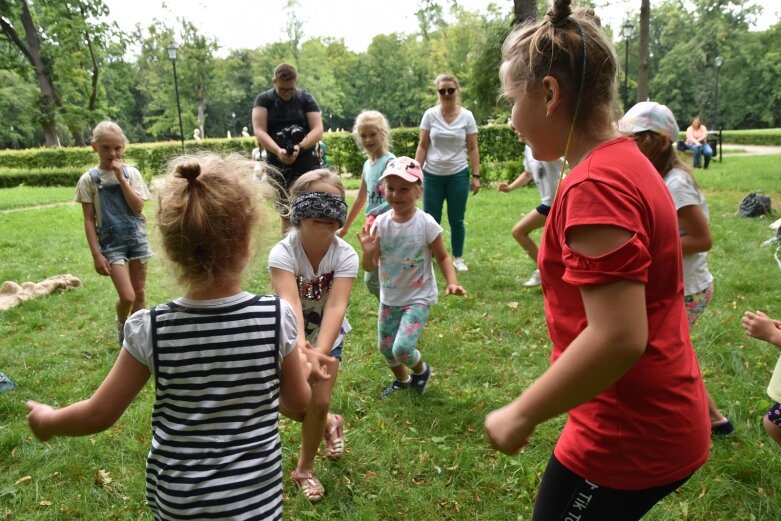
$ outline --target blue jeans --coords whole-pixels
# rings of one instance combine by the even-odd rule
[[[437,223],[441,223],[442,217],[442,208],[445,201],[447,202],[447,214],[450,227],[452,253],[454,257],[462,257],[465,239],[465,228],[464,221],[468,196],[470,192],[470,173],[468,168],[451,175],[434,175],[424,171],[424,188],[423,209],[435,219]]]
[[[691,144],[687,144],[686,147],[693,152],[693,164],[695,168],[699,168],[701,163],[701,157],[704,156],[704,168],[708,168],[710,160],[713,155],[713,151],[709,144],[706,142],[700,145]]]

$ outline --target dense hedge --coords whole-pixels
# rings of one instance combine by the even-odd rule
[[[96,163],[96,156],[90,147],[68,148],[0,151],[0,187],[15,186],[22,183],[33,186],[75,185],[79,175]],[[479,128],[479,144],[482,174],[486,180],[512,180],[520,171],[520,159],[523,151],[514,134],[507,125],[486,125]],[[131,144],[124,155],[128,163],[136,165],[148,181],[152,176],[164,173],[166,162],[183,151],[179,141],[144,144]],[[327,156],[330,166],[344,174],[360,175],[365,156],[359,149],[351,133],[347,132],[328,133],[322,136],[327,148]],[[237,152],[249,157],[256,144],[254,138],[238,138],[234,139],[207,139],[199,141],[185,141],[185,152],[209,150],[221,153]],[[781,146],[781,128],[767,130],[723,131],[724,143]],[[391,131],[392,151],[397,155],[414,157],[419,135],[418,128],[398,128]]]
[[[35,169],[31,170],[21,169],[4,169],[0,170],[0,188],[9,188],[16,187],[20,185],[33,186],[71,186],[75,187],[80,177],[84,172],[84,169],[64,168],[53,168],[51,169]]]
[[[4,187],[19,184],[47,186],[54,184],[74,185],[80,174],[96,164],[96,155],[89,146],[50,149],[43,148],[0,152],[0,186]],[[125,153],[125,160],[139,168],[146,178],[164,173],[166,162],[182,152],[181,142],[161,142],[148,144],[130,144]],[[358,147],[352,134],[348,132],[329,133],[324,134],[323,139],[327,148],[327,156],[330,166],[345,174],[360,175],[365,156]],[[479,144],[482,162],[486,164],[516,159],[520,154],[517,141],[507,125],[481,126]],[[184,147],[186,153],[207,150],[223,153],[237,152],[249,157],[256,144],[254,138],[208,139],[198,141],[186,141]],[[398,128],[391,131],[392,149],[396,155],[405,155],[414,157],[419,135],[418,128]]]

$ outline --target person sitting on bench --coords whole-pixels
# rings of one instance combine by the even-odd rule
[[[704,155],[704,169],[708,168],[710,160],[713,155],[713,151],[711,147],[708,143],[708,131],[705,125],[702,124],[700,116],[695,116],[692,121],[691,125],[686,129],[686,148],[693,152],[693,164],[694,168],[701,168],[701,159]]]

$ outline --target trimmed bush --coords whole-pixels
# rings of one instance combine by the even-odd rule
[[[3,168],[0,172],[0,188],[13,188],[21,185],[32,186],[71,186],[75,187],[80,177],[87,169],[62,168],[40,169],[29,170],[25,169],[7,169]]]

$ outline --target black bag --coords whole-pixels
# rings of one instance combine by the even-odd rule
[[[763,194],[764,193],[760,191],[750,193],[744,197],[739,206],[737,214],[746,217],[755,217],[769,215],[772,213],[771,204],[771,199]]]

